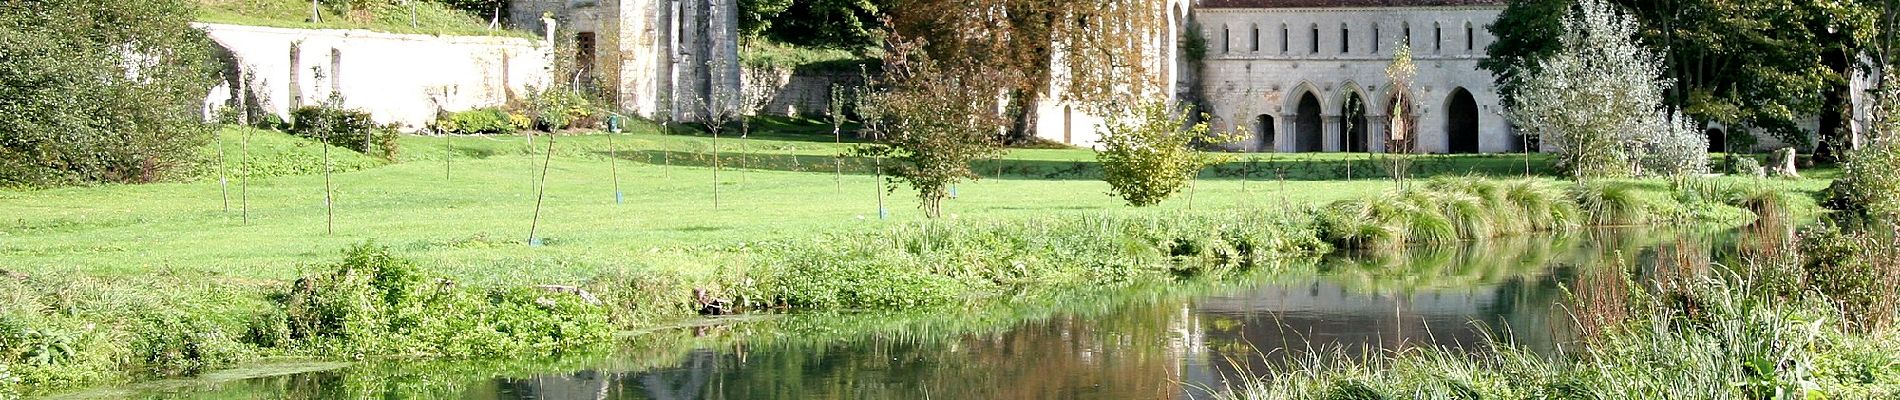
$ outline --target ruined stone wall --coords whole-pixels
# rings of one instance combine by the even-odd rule
[[[295,106],[318,104],[334,92],[343,95],[346,107],[368,110],[379,123],[398,123],[409,129],[418,129],[434,118],[438,101],[443,109],[454,111],[506,104],[509,99],[524,96],[528,86],[545,86],[549,81],[549,49],[540,41],[509,37],[394,34],[362,30],[294,29],[218,24],[194,24],[208,33],[224,57],[228,78],[209,94],[207,108],[235,103],[239,97],[256,113],[268,113],[286,117]]]

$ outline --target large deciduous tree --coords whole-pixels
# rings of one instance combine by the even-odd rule
[[[1884,0],[1847,1],[1815,0],[1613,0],[1636,16],[1643,43],[1660,50],[1663,68],[1658,72],[1675,82],[1664,95],[1667,102],[1699,123],[1720,123],[1730,127],[1752,126],[1788,143],[1811,143],[1812,133],[1800,127],[1799,120],[1819,115],[1822,139],[1833,137],[1844,131],[1848,78],[1853,72],[1855,56],[1869,39],[1876,18],[1867,3]],[[1491,57],[1480,64],[1495,74],[1508,106],[1516,106],[1521,77],[1538,74],[1539,62],[1552,56],[1563,33],[1558,20],[1577,3],[1571,0],[1514,0],[1489,29],[1499,38],[1488,48]]]
[[[192,162],[196,150],[210,138],[210,127],[203,122],[202,104],[217,71],[206,34],[188,25],[196,14],[189,0],[115,1],[111,0],[0,1],[0,123],[0,186],[57,184],[81,182],[146,182],[161,178],[166,170]]]
[[[1043,0],[894,0],[891,27],[898,35],[923,39],[932,58],[950,64],[963,64],[965,70],[997,70],[1022,79],[989,83],[1009,98],[1007,111],[1017,138],[1026,137],[1036,120],[1035,107],[1047,92],[1089,111],[1105,112],[1160,93],[1168,50],[1177,43],[1168,34],[1167,0],[1093,1]]]

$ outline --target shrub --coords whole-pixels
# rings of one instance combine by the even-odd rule
[[[291,134],[369,155],[376,155],[392,161],[398,150],[397,135],[393,129],[376,125],[371,115],[365,111],[328,105],[300,107],[292,112]]]
[[[1889,219],[1900,218],[1900,138],[1874,140],[1864,148],[1846,154],[1840,178],[1826,190],[1824,204],[1830,209],[1860,216],[1878,219]]]
[[[1893,225],[1876,226],[1858,231],[1851,231],[1834,224],[1825,224],[1802,231],[1800,249],[1803,259],[1801,266],[1806,276],[1804,280],[1833,303],[1850,320],[1849,324],[1861,329],[1871,331],[1889,326],[1899,315],[1895,315],[1900,309],[1900,235],[1896,235]]]
[[[591,126],[591,121],[595,115],[593,102],[584,94],[568,89],[552,87],[531,92],[528,107],[538,128],[551,132],[572,128],[579,128]]]
[[[597,343],[609,338],[614,330],[604,307],[586,302],[578,296],[521,288],[482,290],[460,288],[447,279],[426,275],[412,261],[394,256],[387,248],[365,244],[345,250],[345,259],[329,273],[298,279],[280,301],[285,328],[280,332],[290,342],[328,349],[390,355],[411,354],[453,356],[495,355],[539,351]],[[276,338],[279,334],[274,315],[262,315],[253,320],[252,338]]]
[[[1730,156],[1733,161],[1729,169],[1728,173],[1733,175],[1752,176],[1760,177],[1765,175],[1765,170],[1758,159],[1750,155],[1743,154],[1741,155],[1732,155]]]
[[[1114,192],[1133,206],[1142,207],[1158,204],[1185,187],[1202,170],[1223,160],[1207,156],[1193,146],[1198,140],[1210,140],[1207,122],[1190,123],[1191,108],[1177,112],[1169,103],[1157,102],[1142,107],[1133,121],[1120,117],[1121,113],[1112,113],[1102,133],[1103,152],[1096,153],[1105,177]]]
[[[243,359],[249,348],[238,341],[241,337],[198,314],[187,312],[162,311],[153,313],[142,320],[133,328],[137,337],[132,344],[134,354],[151,370],[162,375],[181,375],[202,373]]]
[[[438,132],[469,135],[482,134],[511,134],[523,128],[517,119],[518,115],[510,113],[498,108],[485,108],[473,110],[451,113],[435,121],[432,128]]]

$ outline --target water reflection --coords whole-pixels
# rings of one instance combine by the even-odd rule
[[[1200,398],[1236,379],[1267,371],[1313,350],[1359,355],[1428,344],[1482,352],[1490,334],[1540,353],[1554,354],[1578,337],[1565,306],[1566,287],[1575,287],[1606,265],[1654,274],[1737,253],[1710,250],[1746,240],[1700,233],[1593,232],[1567,237],[1518,238],[1465,246],[1336,256],[1301,267],[1276,268],[1241,282],[1218,282],[1063,299],[1060,306],[948,315],[815,315],[641,336],[619,353],[545,361],[471,365],[467,363],[384,363],[331,371],[245,380],[183,390],[149,391],[132,398],[294,398],[659,399],[848,398]]]

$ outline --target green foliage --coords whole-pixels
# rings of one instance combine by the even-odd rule
[[[1893,225],[1878,225],[1856,230],[1829,223],[1802,230],[1799,252],[1802,256],[1801,279],[1833,303],[1849,320],[1848,324],[1864,331],[1874,331],[1890,327],[1900,316],[1900,276],[1900,236]]]
[[[0,128],[0,186],[42,186],[83,183],[155,181],[167,171],[188,164],[195,149],[209,139],[209,127],[202,122],[202,99],[215,79],[209,39],[191,25],[193,4],[185,0],[127,1],[61,0],[0,3],[0,54],[6,55],[0,66]]]
[[[1409,244],[1427,244],[1444,245],[1473,240],[1483,240],[1506,235],[1570,230],[1581,224],[1577,204],[1543,184],[1533,181],[1496,181],[1478,178],[1436,178],[1421,187],[1388,196],[1336,202],[1321,209],[1315,214],[1316,225],[1323,239],[1339,247],[1354,248],[1388,247]]]
[[[318,9],[322,21],[310,21],[312,9],[310,0],[198,0],[198,20],[203,22],[310,29],[364,29],[385,32],[437,35],[502,35],[526,38],[539,38],[536,33],[506,29],[490,29],[489,21],[495,16],[494,4],[504,4],[498,0],[330,0],[328,5]],[[504,25],[509,17],[505,3],[500,10]]]
[[[893,5],[894,0],[740,0],[741,29],[748,34],[800,47],[859,51],[876,47],[882,35],[884,11]]]
[[[1750,155],[1730,155],[1731,160],[1733,160],[1728,172],[1733,175],[1752,176],[1759,177],[1764,175],[1765,171],[1759,160],[1755,157]]]
[[[1199,150],[1195,145],[1204,142],[1230,142],[1239,135],[1212,136],[1207,122],[1190,123],[1191,107],[1177,112],[1171,104],[1157,102],[1137,109],[1132,120],[1118,112],[1107,120],[1101,136],[1102,151],[1096,155],[1112,191],[1133,206],[1143,207],[1157,204],[1184,188],[1205,168],[1224,161]]]
[[[239,341],[243,338],[239,331],[227,330],[205,315],[177,312],[156,312],[142,319],[132,328],[138,338],[131,345],[133,352],[147,368],[165,375],[184,375],[204,373],[247,358],[253,347]]]
[[[437,120],[432,124],[431,129],[439,132],[470,135],[481,134],[511,134],[519,130],[532,129],[533,121],[526,116],[512,113],[499,108],[485,108],[473,110],[451,113]]]
[[[392,129],[376,125],[369,112],[357,109],[347,109],[332,105],[302,107],[292,111],[292,125],[288,133],[367,155],[375,155],[386,160],[394,160],[398,150],[397,133]]]
[[[916,48],[899,46],[887,56],[886,64],[906,65],[900,70],[887,72],[882,83],[886,91],[859,94],[861,102],[874,103],[875,107],[859,106],[866,119],[879,120],[876,125],[887,127],[885,142],[860,149],[859,154],[892,161],[883,167],[892,175],[886,186],[894,190],[900,180],[918,191],[925,214],[933,218],[941,216],[941,203],[948,195],[948,189],[959,182],[980,177],[971,168],[972,161],[990,158],[1002,152],[1001,138],[997,134],[1005,127],[1005,120],[995,109],[995,92],[980,89],[989,83],[1003,79],[996,70],[940,66]]]
[[[1831,209],[1855,215],[1877,219],[1893,220],[1900,217],[1900,140],[1883,139],[1874,141],[1860,150],[1848,152],[1841,166],[1842,170],[1841,176],[1827,191],[1825,205]]]
[[[614,330],[603,307],[587,303],[578,296],[521,288],[478,291],[456,287],[450,280],[428,276],[412,261],[394,256],[389,249],[365,244],[345,250],[345,259],[328,273],[300,278],[281,300],[283,318],[266,315],[257,320],[284,322],[283,328],[266,324],[252,327],[256,338],[287,338],[292,345],[363,353],[450,356],[500,355],[552,351],[559,348],[599,343],[609,338]]]
[[[1576,200],[1578,207],[1589,224],[1601,226],[1633,226],[1645,224],[1651,221],[1652,211],[1640,192],[1632,185],[1615,183],[1593,182],[1576,186],[1572,195]]]
[[[527,105],[529,113],[533,116],[536,127],[545,131],[555,132],[571,128],[588,128],[594,126],[597,115],[594,102],[586,95],[577,91],[556,86],[551,86],[541,90],[530,89],[531,93]]]

